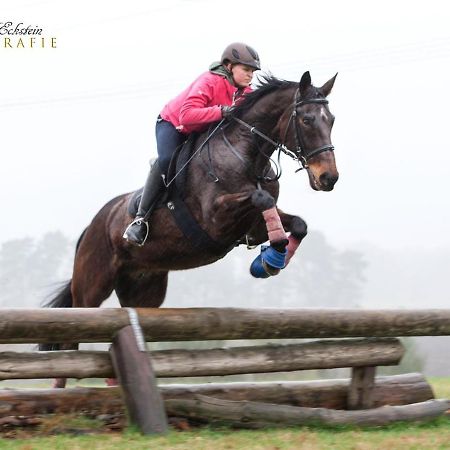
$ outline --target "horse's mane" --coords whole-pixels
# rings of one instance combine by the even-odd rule
[[[259,84],[255,90],[245,95],[243,100],[233,109],[233,116],[240,117],[246,112],[253,108],[254,105],[263,97],[277,90],[282,90],[297,86],[298,82],[287,81],[282,79],[277,78],[270,74],[258,76]]]

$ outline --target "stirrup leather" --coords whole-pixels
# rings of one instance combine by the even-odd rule
[[[145,243],[148,237],[149,233],[149,225],[147,221],[146,221],[141,217],[137,217],[129,224],[125,231],[123,235],[123,238],[129,242],[140,247],[142,247]],[[133,225],[136,225],[141,226],[142,224],[145,225],[146,229],[146,233],[144,237],[141,242],[130,241],[129,239],[128,232]]]

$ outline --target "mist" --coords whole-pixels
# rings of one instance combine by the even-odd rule
[[[55,48],[0,48],[1,87],[0,92],[0,201],[2,205],[0,248],[0,307],[39,307],[61,281],[71,278],[75,241],[100,208],[113,197],[142,187],[148,170],[148,161],[156,156],[154,122],[163,105],[209,66],[231,41],[245,41],[258,50],[264,71],[284,79],[297,80],[309,69],[314,85],[320,86],[338,71],[329,106],[336,118],[332,136],[340,178],[333,192],[312,192],[305,177],[290,160],[283,159],[279,206],[288,213],[300,215],[308,223],[309,233],[290,266],[274,279],[254,280],[247,271],[258,250],[237,249],[217,264],[185,272],[171,273],[165,307],[205,306],[351,308],[449,308],[447,281],[450,264],[450,213],[447,184],[450,150],[447,136],[450,68],[450,33],[446,3],[437,0],[389,2],[382,0],[372,5],[350,0],[321,2],[320,7],[309,2],[281,1],[272,9],[229,0],[226,15],[222,2],[167,0],[162,6],[139,0],[124,3],[117,1],[77,2],[76,7],[52,0],[40,2],[16,1],[3,6],[1,19],[41,28],[46,39],[55,38]],[[450,374],[449,338],[415,338],[414,343],[425,374],[440,376]],[[114,296],[104,306],[119,306]]]

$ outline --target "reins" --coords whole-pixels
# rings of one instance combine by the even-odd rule
[[[308,161],[312,158],[323,152],[335,150],[333,144],[327,144],[306,152],[303,136],[297,121],[295,120],[298,114],[297,109],[306,104],[328,104],[328,99],[319,97],[301,100],[299,90],[297,87],[294,97],[293,108],[284,134],[283,141],[286,142],[287,135],[292,123],[294,124],[294,134],[296,149],[294,150],[289,149],[285,144],[274,140],[253,126],[239,118],[233,116],[230,118],[249,130],[251,134],[259,137],[270,144],[275,147],[275,152],[278,151],[278,163],[274,162],[271,157],[267,155],[258,148],[258,151],[262,154],[276,166],[276,173],[275,177],[271,178],[264,176],[256,176],[257,180],[269,182],[278,180],[281,176],[282,170],[281,171],[280,156],[282,152],[295,161],[296,161],[302,166],[296,172],[308,168]],[[242,163],[246,164],[245,160],[226,137],[224,128],[222,126],[226,119],[222,119],[214,128],[168,183],[164,180],[166,188],[170,186],[173,182],[192,160],[205,146],[220,128],[225,144]],[[213,176],[215,182],[219,181],[216,175],[210,169],[209,175]],[[212,169],[212,161],[209,161],[211,167]]]
[[[163,182],[166,188],[168,188],[193,159],[204,147],[215,134],[225,121],[227,119],[222,119],[214,128],[208,135],[205,139],[198,147],[189,158],[171,179],[168,183],[166,183],[165,176],[164,174],[163,176]]]
[[[260,131],[255,127],[251,125],[236,117],[232,117],[232,119],[247,128],[251,133],[256,135],[260,137],[274,146],[278,151],[278,149],[296,161],[298,159],[296,155],[292,150],[288,149],[285,145],[275,141]]]

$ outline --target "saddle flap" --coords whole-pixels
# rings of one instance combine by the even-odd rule
[[[166,176],[166,183],[170,185],[169,191],[173,189],[175,184],[180,192],[183,193],[187,178],[187,164],[194,151],[194,145],[198,137],[198,133],[191,133],[183,144],[176,148],[169,165]]]

